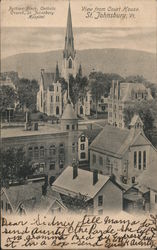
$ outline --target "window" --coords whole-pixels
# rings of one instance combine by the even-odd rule
[[[82,152],[81,155],[81,159],[85,159],[86,157],[86,156],[85,152]]]
[[[157,203],[157,194],[155,194],[155,203]]]
[[[72,130],[75,130],[75,125],[73,123],[72,128]]]
[[[135,181],[135,177],[132,177],[132,182],[134,185]]]
[[[99,160],[99,164],[102,165],[103,165],[103,159],[100,155]]]
[[[50,157],[56,154],[56,149],[55,145],[51,145],[49,148],[49,155]]]
[[[119,106],[119,110],[122,110],[122,106]]]
[[[44,157],[44,146],[41,146],[40,149],[40,157]]]
[[[86,103],[88,100],[88,96],[86,96]]]
[[[64,146],[65,145],[61,144],[59,146],[59,154],[64,154]]]
[[[73,60],[69,59],[69,68],[72,68],[72,61]]]
[[[81,142],[85,142],[85,136],[83,136],[85,135],[81,136]]]
[[[146,151],[143,151],[143,168],[145,171],[146,167]]]
[[[75,143],[72,143],[72,153],[75,153]]]
[[[56,115],[59,115],[59,107],[57,105],[56,110]]]
[[[61,159],[59,162],[59,167],[62,169],[64,167],[64,163]]]
[[[134,168],[138,167],[137,166],[137,152],[134,152]]]
[[[109,112],[109,117],[112,117],[112,112]]]
[[[49,169],[51,170],[55,170],[55,161],[51,162],[50,161]]]
[[[103,204],[103,196],[101,195],[99,196],[98,197],[98,206],[102,206]]]
[[[96,163],[96,156],[97,155],[93,154],[93,163]]]
[[[41,108],[42,106],[42,90],[41,92]]]
[[[138,96],[137,93],[135,93],[135,97],[137,100]]]
[[[28,155],[31,159],[33,156],[33,149],[34,148],[30,147],[28,149]]]
[[[138,168],[141,169],[141,151],[139,151],[138,159],[139,157],[138,162]]]
[[[39,148],[38,147],[34,147],[34,157],[37,158],[39,157]]]
[[[57,93],[58,91],[58,85],[57,87]]]
[[[53,96],[51,96],[51,102],[53,102]]]
[[[69,130],[70,126],[68,125],[66,125],[66,129]]]
[[[85,149],[85,145],[83,144],[81,144],[80,147],[81,150],[84,150]]]

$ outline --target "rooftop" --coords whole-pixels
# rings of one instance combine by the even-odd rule
[[[19,127],[2,128],[1,131],[1,137],[4,138],[20,137],[25,136],[31,136],[42,135],[51,134],[64,133],[60,130],[60,126],[57,124],[44,124],[43,126],[39,126],[38,129],[39,130],[34,130],[26,131],[23,126],[19,128]]]
[[[66,105],[65,110],[64,108],[63,114],[61,119],[66,120],[64,119],[69,120],[77,120],[78,119],[76,114],[75,113],[71,103],[69,101]]]
[[[80,194],[87,197],[87,199],[89,199],[94,198],[94,197],[102,187],[106,184],[109,179],[109,176],[105,176],[100,174],[98,176],[98,180],[96,184],[94,186],[93,183],[93,172],[88,171],[84,170],[78,168],[78,175],[74,180],[73,177],[73,167],[69,166],[68,166],[55,181],[52,186],[52,188],[53,190],[63,194],[70,195],[75,196],[73,195],[78,195]]]
[[[104,128],[98,135],[91,144],[90,148],[93,149],[103,152],[107,152],[115,155],[116,153],[117,157],[121,157],[128,147],[135,144],[138,145],[141,143],[145,145],[151,144],[149,141],[144,135],[142,131],[138,131],[135,135],[134,130],[135,129],[123,129],[115,127],[111,125],[106,125]]]

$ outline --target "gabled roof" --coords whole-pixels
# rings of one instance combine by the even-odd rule
[[[129,146],[142,145],[152,145],[150,141],[146,138],[143,132],[143,131],[138,130],[136,134],[134,129],[123,129],[115,127],[111,125],[106,125],[102,131],[98,135],[91,144],[90,148],[97,151],[104,153],[107,153],[116,156],[116,157],[121,158],[124,153],[125,153]]]
[[[97,184],[93,185],[93,173],[89,171],[83,170],[78,168],[78,175],[74,180],[73,177],[73,167],[69,166],[68,166],[55,181],[52,186],[52,189],[60,193],[67,195],[75,196],[80,194],[84,196],[88,199],[94,198],[95,196],[100,190],[108,181],[109,180],[109,176],[100,175],[99,173],[98,178]]]
[[[62,115],[61,119],[64,120],[77,120],[78,119],[77,116],[74,111],[71,103],[68,101],[68,103],[67,103]]]
[[[143,123],[139,115],[135,114],[132,119],[130,124],[129,125],[129,126],[133,126],[137,123],[141,123],[139,124],[143,125]]]
[[[61,207],[64,209],[66,209],[66,208],[62,201],[60,196],[58,192],[53,191],[51,187],[48,187],[47,190],[46,195],[41,197],[41,201],[40,199],[36,204],[36,205],[35,209],[37,210],[44,211],[46,214],[52,206],[56,203]]]
[[[127,101],[132,100],[132,94],[136,92],[147,92],[148,96],[148,100],[152,100],[153,99],[151,95],[147,89],[144,85],[145,84],[139,83],[130,83],[126,82],[128,83],[120,83],[120,99],[124,101]]]
[[[156,154],[156,158],[152,159],[151,165],[150,165],[149,169],[143,171],[143,173],[141,173],[137,179],[137,180],[139,184],[139,185],[143,186],[147,188],[149,188],[156,191],[157,193],[157,156]]]
[[[35,205],[36,201],[41,199],[42,193],[42,188],[43,182],[39,182],[41,183],[32,183],[21,185],[16,186],[12,186],[8,188],[2,188],[2,190],[6,195],[10,204],[14,211],[15,212],[18,207],[20,204],[20,203],[24,204],[28,207],[32,206],[31,207],[32,210]]]
[[[114,127],[111,125],[106,125],[104,128],[98,135],[91,144],[90,148],[93,149],[104,152],[108,151],[106,152],[110,153],[117,154],[117,156],[121,156],[121,153],[122,155],[124,149],[121,148],[121,147],[127,139],[129,135],[129,130],[127,129],[122,129],[115,127]]]
[[[41,72],[41,75],[44,88],[46,91],[49,87],[49,86],[53,85],[53,84],[55,80],[55,73],[47,72],[43,72],[45,71]]]

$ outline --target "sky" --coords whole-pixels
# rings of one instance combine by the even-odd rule
[[[83,7],[92,8],[94,9],[98,7],[107,9],[111,7],[114,8],[121,8],[121,11],[126,5],[126,0],[109,0],[89,1],[71,0],[71,9],[74,35],[75,49],[78,50],[99,48],[114,48],[140,50],[153,53],[156,53],[156,41],[157,37],[156,22],[155,18],[156,16],[153,0],[149,0],[149,6],[147,0],[140,0],[142,1],[135,0],[133,1],[127,0],[127,5],[130,8],[138,8],[138,11],[132,12],[136,14],[136,18],[127,20],[103,19],[95,19],[85,18],[87,12],[82,10]],[[2,29],[1,33],[2,37],[1,48],[1,56],[2,58],[21,53],[44,52],[54,50],[59,50],[64,48],[64,43],[66,24],[68,5],[68,1],[32,0],[28,0],[12,1],[13,5],[10,4],[10,0],[2,0]],[[26,8],[26,1],[28,6],[32,8],[36,7],[39,11],[42,8],[55,8],[54,15],[46,15],[43,20],[29,19],[27,15],[18,14],[18,15],[11,14],[10,8]]]

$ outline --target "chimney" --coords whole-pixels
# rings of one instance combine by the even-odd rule
[[[75,179],[78,175],[78,168],[77,163],[74,162],[72,165],[73,167],[73,179]]]
[[[98,181],[98,172],[99,171],[95,170],[93,172],[93,185],[95,185]]]
[[[112,80],[112,90],[113,100],[115,97],[115,82],[116,81]]]

